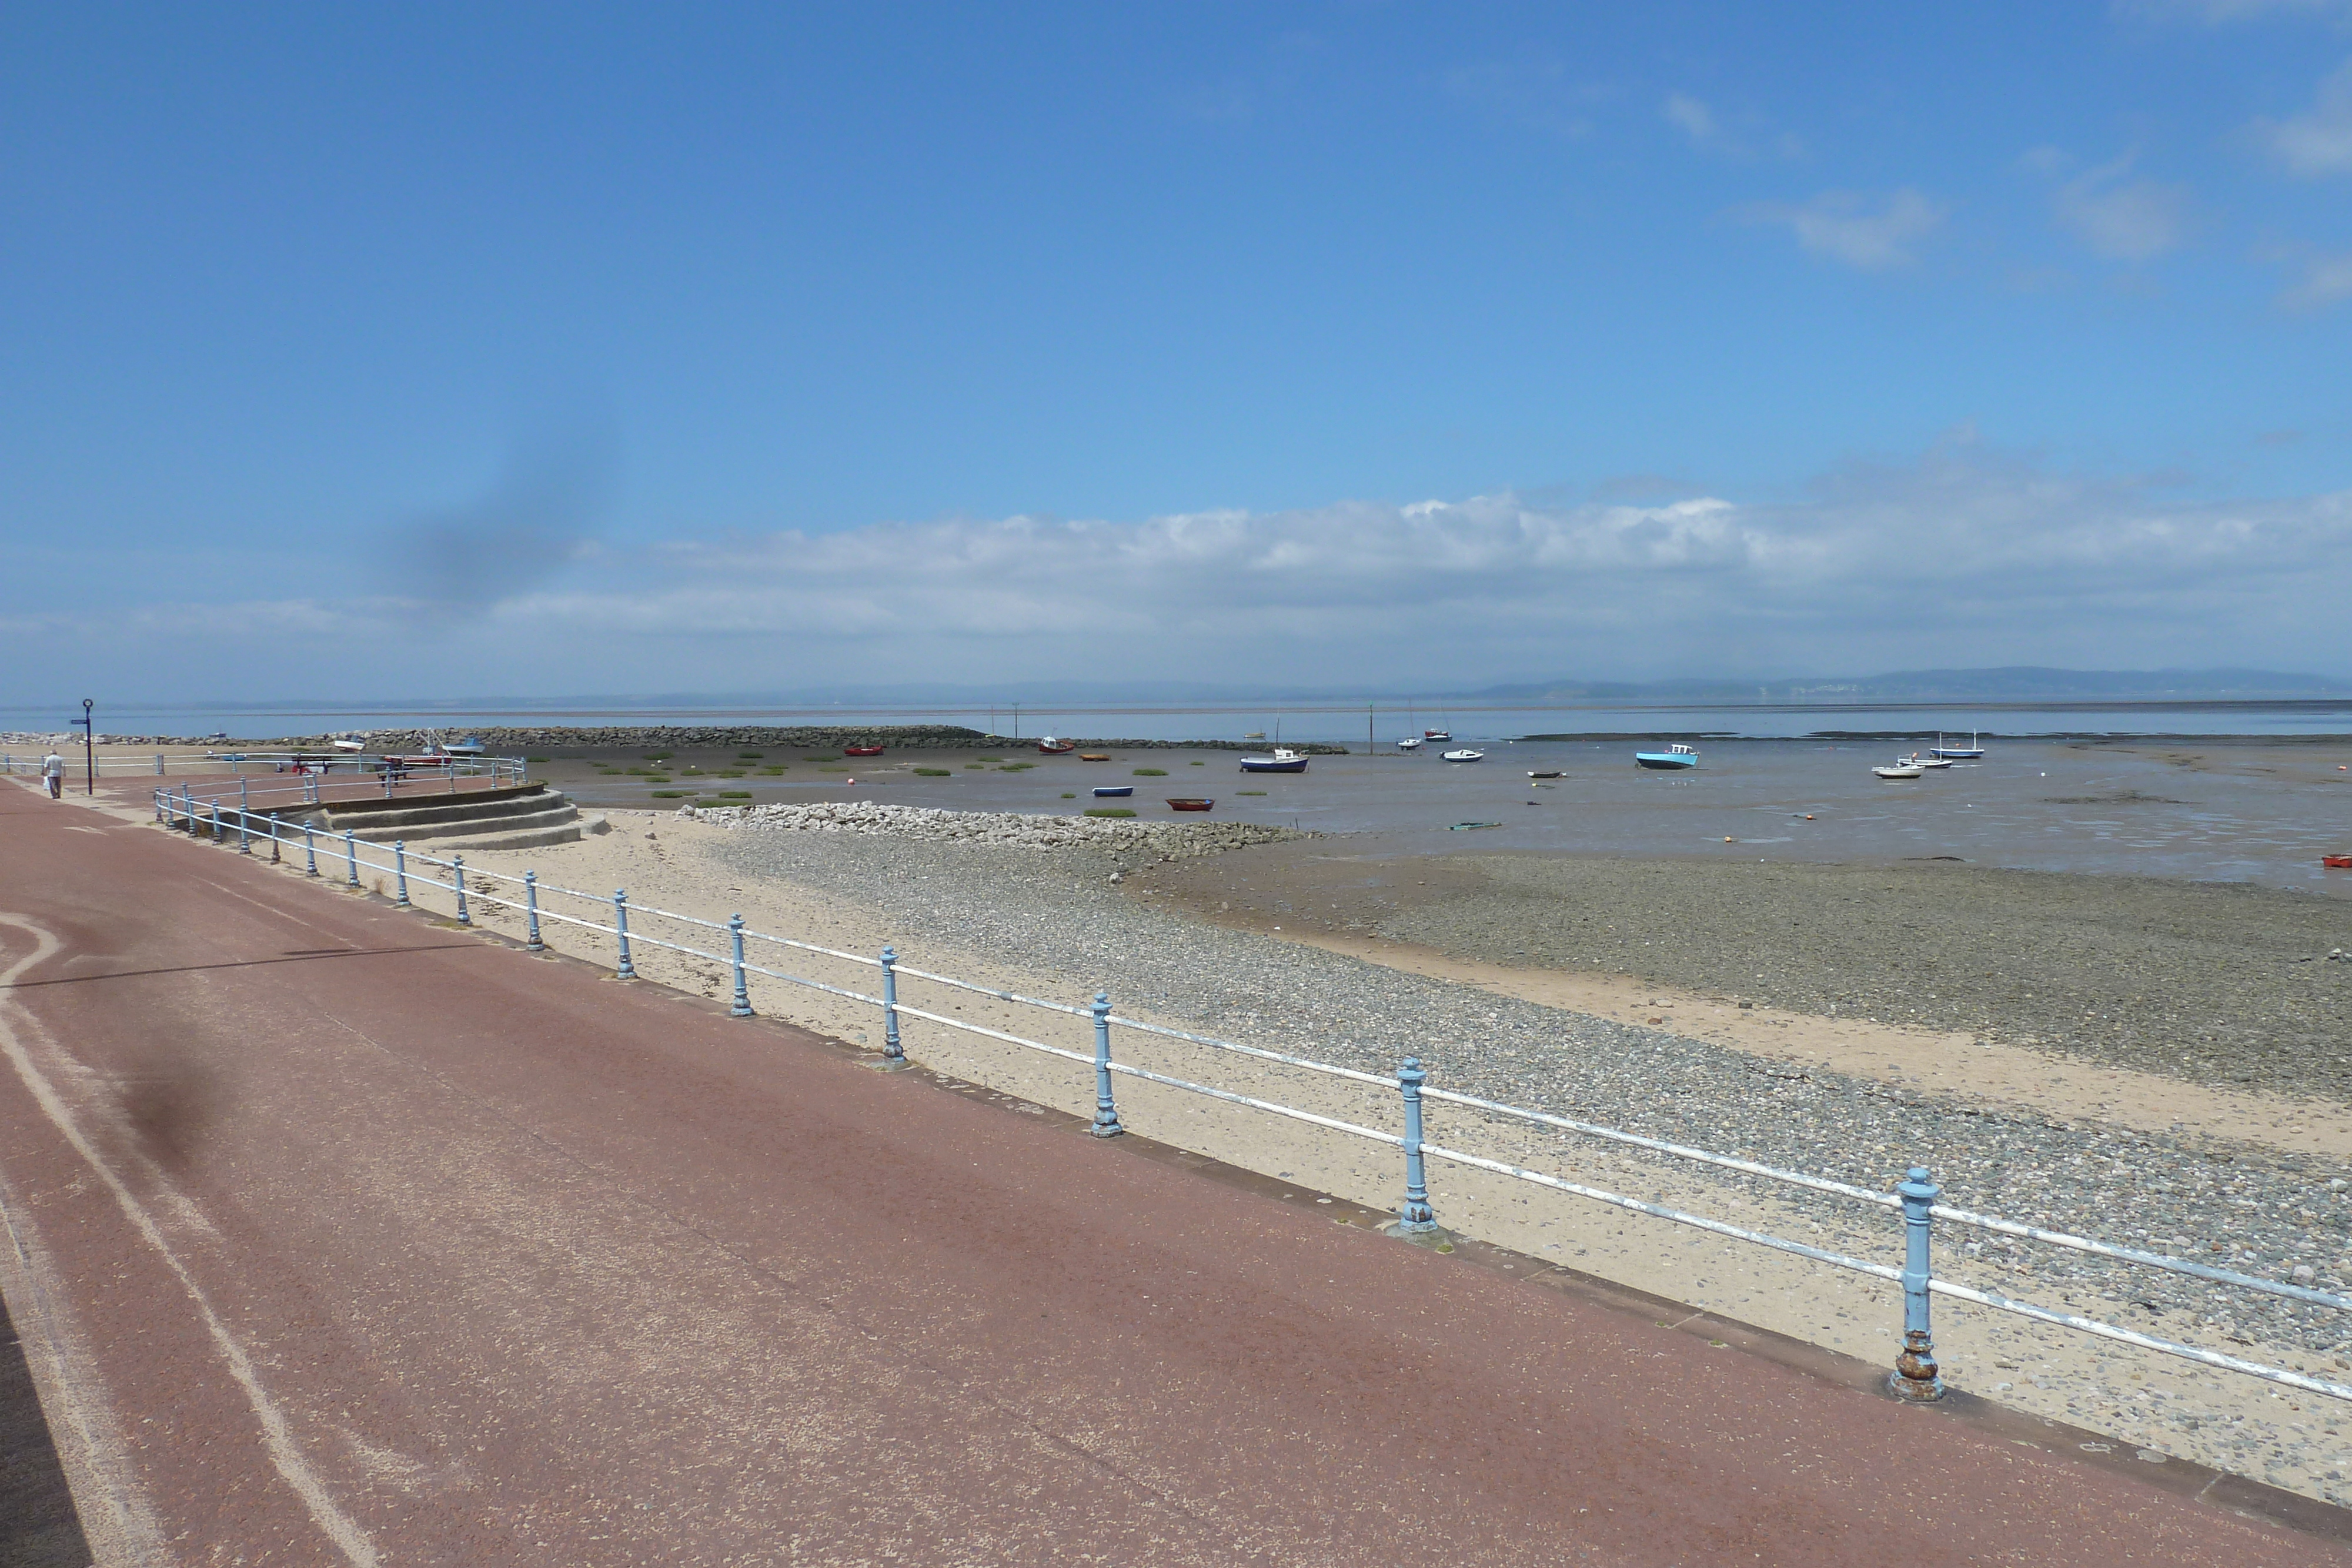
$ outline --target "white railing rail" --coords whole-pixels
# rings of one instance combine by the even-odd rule
[[[1925,1168],[1914,1167],[1893,1193],[1427,1085],[1421,1063],[1409,1058],[1393,1077],[1116,1015],[1101,992],[1088,1008],[1052,1001],[902,965],[888,947],[878,957],[748,930],[740,915],[722,922],[564,888],[526,872],[517,876],[416,852],[364,842],[350,828],[335,835],[274,821],[257,811],[159,789],[154,795],[157,822],[249,852],[256,841],[269,843],[274,860],[299,852],[310,874],[341,873],[345,885],[359,888],[362,869],[395,878],[394,901],[405,908],[412,881],[452,893],[459,924],[471,925],[471,901],[494,904],[524,916],[530,948],[542,948],[541,922],[550,920],[614,938],[621,977],[635,978],[632,945],[644,944],[730,968],[735,1015],[750,1017],[749,976],[823,992],[881,1010],[886,1034],[881,1066],[906,1066],[899,1021],[908,1018],[1094,1067],[1097,1085],[1094,1131],[1108,1137],[1124,1132],[1110,1084],[1123,1076],[1398,1148],[1405,1155],[1406,1197],[1391,1230],[1407,1239],[1443,1242],[1423,1178],[1426,1156],[1895,1283],[1905,1291],[1905,1344],[1889,1385],[1906,1398],[1931,1400],[1942,1393],[1932,1354],[1928,1303],[1934,1294],[2339,1400],[2352,1401],[2352,1386],[2023,1301],[1935,1276],[1930,1266],[1929,1230],[1937,1219],[2315,1306],[2352,1312],[2352,1297],[1943,1205]],[[1628,1147],[1902,1213],[1906,1243],[1903,1267],[1875,1262],[1426,1140],[1422,1134],[1425,1100]],[[1402,1134],[1116,1061],[1109,1051],[1113,1026],[1401,1094],[1404,1128]],[[905,1003],[896,991],[903,977],[1093,1023],[1096,1051],[1087,1053]],[[748,942],[868,967],[881,973],[879,996],[749,961]],[[724,953],[630,927],[632,915],[726,936]],[[611,922],[546,907],[547,896],[580,902],[612,915]]]

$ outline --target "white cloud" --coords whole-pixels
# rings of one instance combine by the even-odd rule
[[[2307,257],[2303,263],[2304,274],[2301,281],[2283,292],[2279,302],[2293,308],[2317,308],[2352,297],[2352,253]]]
[[[2352,13],[2352,0],[2112,0],[2111,12],[2120,19],[2157,22],[2195,22],[2216,26],[2273,15],[2315,16]]]
[[[1736,214],[1753,222],[1786,225],[1806,250],[1867,270],[1880,270],[1914,262],[1916,243],[1939,228],[1948,214],[1944,207],[1907,186],[1874,204],[1856,193],[1829,192],[1801,206],[1780,204],[1756,204],[1738,210]]]
[[[2120,666],[2207,663],[2303,667],[2342,653],[2336,584],[2352,572],[2352,492],[2278,500],[2182,503],[2146,482],[2062,473],[1957,436],[1913,463],[1855,464],[1822,476],[1795,499],[1757,502],[1705,494],[1658,505],[1536,505],[1507,494],[1401,506],[1358,501],[1267,515],[1221,509],[1126,522],[962,518],[611,548],[474,616],[465,637],[416,637],[412,606],[383,600],[129,608],[101,656],[122,661],[117,685],[161,697],[159,671],[200,691],[265,667],[311,694],[753,690],[845,681],[974,683],[1039,676],[1422,685],[1518,677],[1860,670],[1937,662]],[[65,645],[32,617],[4,628],[28,656],[14,675],[37,681],[40,659]]]
[[[1696,145],[1705,146],[1717,136],[1717,127],[1713,113],[1704,102],[1680,92],[1668,95],[1663,108],[1663,113],[1668,121],[1685,133]]]
[[[2352,492],[2282,502],[2162,502],[2142,483],[2063,474],[1957,439],[1909,465],[1858,464],[1822,477],[1801,500],[1759,504],[1705,495],[1662,505],[1534,506],[1507,494],[1400,507],[1362,501],[1263,516],[1227,509],[1123,524],[1017,518],[880,525],[837,534],[680,542],[663,552],[649,587],[614,580],[530,595],[503,607],[502,622],[557,640],[595,628],[668,637],[788,635],[795,648],[838,645],[844,672],[912,653],[911,674],[989,670],[1044,653],[1056,667],[1097,668],[1107,649],[1158,675],[1181,667],[1230,677],[1401,680],[1437,664],[1454,678],[1570,669],[1854,667],[1915,655],[1918,639],[1969,647],[1970,663],[2269,658],[2304,665],[2339,614],[2322,585],[2352,569]],[[1664,622],[1677,627],[1673,651],[1652,645]]]
[[[2312,111],[2298,117],[2257,127],[2273,153],[2292,172],[2307,177],[2352,172],[2352,60],[2347,60],[2320,84]]]
[[[2126,180],[2136,156],[2128,154],[2064,183],[2053,195],[2053,209],[2059,224],[2096,254],[2114,259],[2142,263],[2179,246],[2187,235],[2192,205],[2187,188],[2147,179]]]

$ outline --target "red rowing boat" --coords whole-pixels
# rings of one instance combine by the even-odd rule
[[[1166,802],[1171,810],[1181,811],[1209,811],[1214,805],[1213,798],[1169,798]]]
[[[2352,869],[2352,855],[2326,855],[2322,857],[2323,866],[2334,869]]]
[[[843,754],[849,757],[869,757],[884,755],[885,749],[884,745],[876,744],[868,746],[844,746]]]

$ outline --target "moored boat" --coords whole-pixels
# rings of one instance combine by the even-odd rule
[[[1685,770],[1698,767],[1698,754],[1694,747],[1674,742],[1665,752],[1637,752],[1634,757],[1638,766],[1646,768],[1664,770]]]
[[[1075,743],[1047,736],[1038,741],[1036,748],[1041,754],[1058,755],[1073,752],[1076,748]]]
[[[2352,854],[2345,855],[2323,855],[2322,863],[2324,867],[2334,869],[2352,869]]]
[[[1423,731],[1423,739],[1431,742],[1450,742],[1453,738],[1449,730],[1442,728],[1430,728]]]
[[[1441,754],[1442,759],[1450,762],[1473,762],[1484,759],[1486,754],[1482,751],[1468,747],[1446,751]]]
[[[1132,795],[1134,786],[1105,786],[1093,788],[1091,794],[1097,798],[1125,798]]]
[[[1308,755],[1291,748],[1276,747],[1272,757],[1245,756],[1239,759],[1241,771],[1252,773],[1283,773],[1302,774],[1307,769]]]
[[[884,755],[885,746],[878,744],[864,746],[844,746],[842,754],[848,757],[872,757]]]
[[[1950,759],[1934,755],[1923,756],[1916,752],[1897,760],[1901,765],[1913,766],[1927,769],[1943,769],[1951,768],[1953,764]]]
[[[1167,803],[1172,810],[1207,812],[1213,807],[1214,801],[1212,798],[1171,798],[1167,799]]]
[[[1419,748],[1424,742],[1418,737],[1405,737],[1398,739],[1395,743],[1399,750],[1409,752]]]
[[[1109,754],[1089,753],[1082,753],[1078,755],[1080,760],[1094,762],[1107,761],[1110,759]]]
[[[1871,770],[1875,777],[1885,781],[1916,780],[1924,776],[1924,769],[1916,764],[1898,758],[1893,766],[1873,767]]]
[[[1978,743],[1979,734],[1972,731],[1969,745],[1965,747],[1943,746],[1943,736],[1939,734],[1937,746],[1930,749],[1930,755],[1946,761],[1981,759],[1987,753]]]
[[[1563,770],[1529,770],[1527,775],[1530,779],[1549,779],[1564,778]]]

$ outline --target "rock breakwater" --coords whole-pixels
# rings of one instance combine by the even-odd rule
[[[832,832],[888,836],[937,843],[991,843],[1042,850],[1078,849],[1147,853],[1172,859],[1218,853],[1242,847],[1314,836],[1294,830],[1239,822],[1156,823],[1073,816],[958,811],[864,801],[712,808],[679,807],[677,816],[734,829],[780,832]]]

